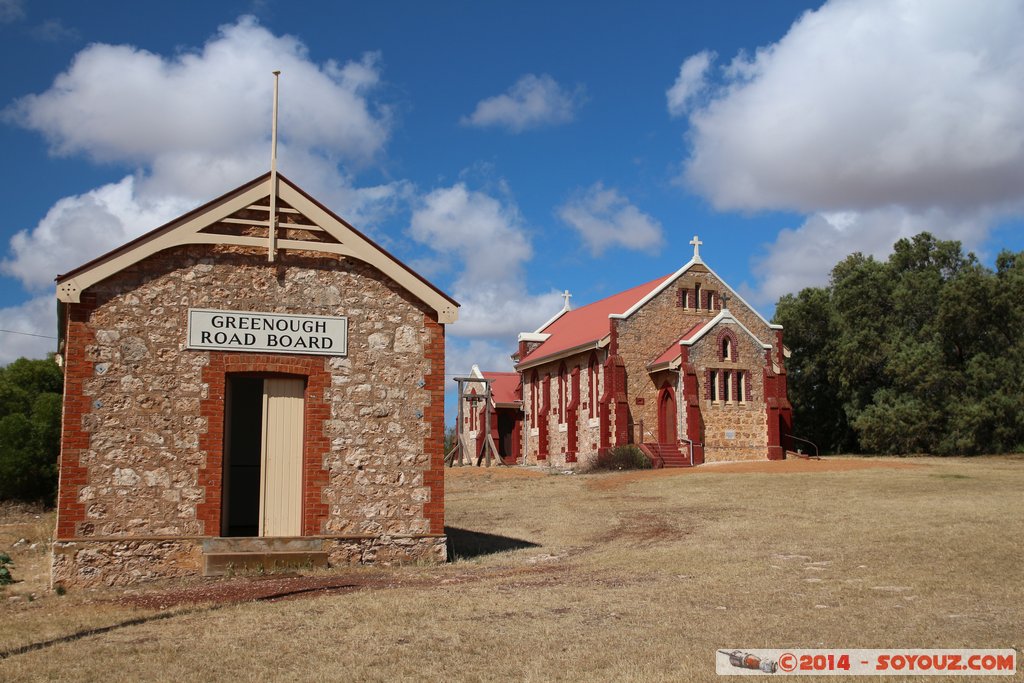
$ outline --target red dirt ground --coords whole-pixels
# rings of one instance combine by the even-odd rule
[[[423,576],[399,578],[382,567],[377,573],[357,572],[338,574],[304,576],[298,575],[241,576],[225,579],[202,579],[168,584],[169,588],[153,587],[119,596],[118,603],[153,609],[165,609],[181,605],[220,604],[254,601],[272,601],[403,585],[431,585],[439,579],[428,571]],[[679,468],[579,475],[585,477],[587,487],[593,490],[609,490],[643,480],[704,474],[790,474],[836,472],[882,468],[912,468],[922,466],[911,462],[876,459],[831,457],[819,460],[790,459],[783,461],[767,461],[712,463],[693,468]],[[490,468],[466,466],[446,469],[446,477],[465,481],[473,479],[505,479],[543,477],[562,472],[556,468],[512,467],[494,466]],[[477,580],[481,576],[460,576],[443,582]],[[538,568],[514,569],[512,573],[535,573]]]
[[[674,468],[588,474],[588,487],[600,489],[612,488],[647,479],[704,474],[789,474],[838,472],[871,469],[902,469],[920,467],[919,463],[886,459],[831,456],[820,459],[806,459],[793,457],[780,461],[759,460],[755,461],[709,463],[693,468]],[[548,476],[563,471],[558,468],[504,466],[481,467],[465,466],[446,469],[446,476],[455,479],[465,479],[477,477],[495,479]]]

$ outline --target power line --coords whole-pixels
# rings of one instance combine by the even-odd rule
[[[54,336],[37,334],[18,331],[5,329],[0,329],[0,333],[6,333],[20,335],[25,336],[42,338],[51,339],[58,339]]]

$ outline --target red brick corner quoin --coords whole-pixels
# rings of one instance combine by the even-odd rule
[[[90,436],[84,425],[84,419],[91,411],[91,398],[84,393],[84,383],[93,376],[93,364],[88,357],[88,347],[95,343],[95,336],[88,324],[89,317],[96,306],[95,294],[83,294],[80,304],[67,306],[67,345],[64,351],[65,367],[60,469],[60,497],[57,503],[58,518],[56,533],[56,539],[70,539],[80,535],[92,535],[90,530],[80,529],[79,525],[85,525],[87,507],[79,500],[80,489],[88,483],[88,468],[81,464],[81,457],[90,447]]]
[[[430,402],[425,409],[423,419],[428,423],[428,430],[424,440],[424,451],[429,459],[429,466],[424,473],[424,484],[430,488],[430,499],[424,505],[424,515],[429,522],[430,534],[444,534],[444,392],[445,370],[445,327],[436,320],[436,314],[424,314],[424,327],[429,331],[429,339],[425,352],[425,357],[430,363],[430,372],[425,378],[425,389],[430,393]]]
[[[302,495],[303,502],[302,533],[306,536],[320,535],[329,510],[322,493],[330,475],[323,464],[330,446],[325,430],[325,422],[330,419],[330,405],[325,400],[325,391],[330,386],[331,374],[325,367],[327,361],[324,356],[286,356],[237,352],[209,351],[209,364],[202,370],[202,380],[208,387],[207,397],[200,402],[200,414],[207,422],[206,432],[200,436],[199,447],[206,455],[205,466],[199,470],[198,485],[205,490],[205,500],[196,507],[197,519],[202,522],[205,535],[219,537],[221,529],[225,393],[227,375],[235,373],[271,373],[306,377],[305,402]]]

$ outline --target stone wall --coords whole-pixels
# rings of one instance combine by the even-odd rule
[[[142,540],[127,539],[110,541],[56,541],[53,545],[52,568],[53,585],[83,587],[123,586],[138,582],[162,578],[175,578],[197,575],[202,569],[202,552],[198,542],[193,539],[167,539],[154,538]]]
[[[646,366],[696,324],[709,321],[721,312],[720,294],[730,290],[702,265],[694,265],[627,319],[616,320],[618,354],[625,360],[630,413],[635,426],[637,441],[640,420],[644,422],[645,434],[644,441],[657,441],[657,397],[661,386],[652,381]],[[729,312],[766,343],[774,343],[775,334],[755,313],[735,297],[728,302]],[[710,291],[717,294],[712,309],[708,310],[704,301],[701,308],[694,308],[694,290],[699,283],[704,296]],[[689,292],[689,306],[680,306],[680,289]]]
[[[765,406],[763,369],[765,362],[765,349],[734,323],[723,320],[690,348],[690,360],[697,372],[701,411],[704,422],[705,462],[729,460],[763,460],[767,458],[767,422]],[[711,401],[707,380],[709,370],[745,372],[747,386],[742,401],[737,397],[730,401]],[[722,360],[719,348],[722,330],[732,330],[735,343],[732,360]]]
[[[233,372],[286,373],[307,378],[303,533],[308,535],[433,536],[443,533],[443,384],[444,330],[430,309],[380,272],[362,261],[283,251],[276,263],[266,263],[265,251],[217,246],[191,246],[172,249],[148,258],[89,288],[80,304],[68,304],[65,407],[57,540],[117,542],[107,556],[122,557],[125,576],[149,576],[130,568],[154,548],[145,537],[195,538],[219,535],[225,376]],[[255,354],[184,349],[188,308],[348,316],[348,356],[344,357]],[[55,552],[54,580],[70,580],[80,574],[71,567],[82,553]],[[166,539],[149,565],[169,568],[157,555],[190,556]],[[188,560],[174,560],[184,573],[191,570]]]
[[[604,374],[602,366],[607,354],[603,350],[594,352],[589,350],[573,356],[537,366],[523,372],[523,404],[525,413],[523,442],[526,446],[527,464],[545,464],[555,467],[573,466],[596,455],[599,443],[598,405],[604,389]],[[570,444],[569,414],[565,415],[564,422],[559,422],[558,407],[559,400],[558,385],[558,374],[563,362],[566,370],[567,384],[566,405],[572,401],[572,374],[575,368],[579,373],[579,396],[575,422],[577,435],[575,461],[569,459]],[[544,391],[544,376],[551,375],[549,392],[550,410],[547,416],[548,436],[548,455],[546,459],[539,459],[539,432],[536,418],[532,413],[532,386],[530,380],[535,369],[538,376],[537,391]],[[597,359],[597,391],[593,396],[589,377],[589,365],[593,354]],[[595,404],[594,418],[590,418],[590,405]],[[543,402],[539,396],[538,407]]]
[[[125,586],[149,580],[195,576],[202,571],[203,557],[200,539],[149,539],[58,541],[53,544],[53,585],[81,588]],[[447,560],[447,538],[442,535],[420,536],[400,535],[371,537],[330,537],[321,539],[320,548],[327,554],[330,567],[361,565],[380,565],[384,566],[422,562],[439,563]]]

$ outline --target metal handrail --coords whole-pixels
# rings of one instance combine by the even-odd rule
[[[791,435],[787,435],[786,438],[802,442],[808,444],[814,448],[815,452],[813,457],[820,457],[819,447],[814,443],[806,439],[805,439]]]

